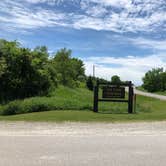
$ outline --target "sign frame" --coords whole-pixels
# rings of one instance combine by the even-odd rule
[[[129,114],[133,113],[133,102],[134,94],[133,85],[131,81],[124,83],[115,84],[113,83],[102,83],[98,81],[97,80],[96,86],[94,88],[94,97],[93,110],[94,112],[98,112],[98,102],[123,102],[128,103],[128,112]],[[104,86],[108,86],[121,87],[119,86],[127,87],[128,89],[128,97],[127,101],[126,99],[115,99],[111,98],[107,99],[108,98],[101,98],[100,100],[99,95],[99,87],[100,85]]]

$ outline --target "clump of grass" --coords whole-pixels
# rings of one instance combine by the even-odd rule
[[[51,110],[51,106],[47,105],[49,104],[45,102],[43,102],[40,100],[34,99],[36,98],[30,98],[32,99],[28,99],[21,101],[23,100],[19,100],[13,101],[9,103],[3,107],[2,106],[2,110],[1,114],[4,115],[12,115],[25,113],[38,112]]]

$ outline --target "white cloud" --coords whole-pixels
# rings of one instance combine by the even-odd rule
[[[24,0],[27,2],[35,4],[38,3],[43,3],[54,4],[58,4],[64,1],[65,0]]]
[[[156,40],[148,39],[140,37],[138,38],[134,38],[128,39],[129,41],[137,46],[144,48],[149,48],[158,50],[162,50],[160,51],[165,50],[166,52],[166,40]]]
[[[91,7],[87,7],[86,9],[86,13],[91,16],[96,17],[102,17],[103,16],[108,12],[105,7],[98,5]]]
[[[165,32],[166,13],[164,8],[165,0],[145,0],[147,1],[139,0],[133,0],[135,1],[127,0],[82,0],[79,4],[77,0],[70,0],[70,3],[73,4],[77,3],[84,12],[81,14],[77,12],[73,11],[69,13],[65,11],[56,10],[56,8],[53,10],[44,8],[43,6],[39,8],[39,7],[32,6],[27,4],[33,4],[43,3],[52,4],[64,4],[67,2],[64,0],[27,0],[21,1],[19,0],[15,1],[7,0],[0,4],[0,11],[4,15],[0,17],[1,25],[20,28],[21,29],[38,28],[43,27],[62,26],[73,27],[79,29],[89,28],[96,30],[105,30],[119,32],[135,32],[139,31],[148,32],[158,31],[161,29]],[[118,10],[114,10],[113,7],[118,8]]]
[[[153,69],[151,68],[164,67],[166,70],[166,55],[149,55],[151,56],[141,57],[137,57],[133,56],[114,58],[116,57],[91,57],[84,59],[83,60],[85,64],[86,70],[86,74],[88,75],[92,75],[92,68],[94,64],[96,67],[96,76],[104,78],[110,80],[113,75],[119,75],[122,79],[123,80],[132,80],[136,85],[140,85],[142,82],[142,78],[147,71]]]
[[[119,7],[123,6],[123,7],[127,5],[131,4],[131,0],[99,0],[101,1],[97,0],[83,0],[83,2],[89,3],[93,3],[91,2],[106,6],[112,6]]]
[[[4,25],[7,29],[8,26],[9,30],[11,27],[16,28],[18,28],[22,30],[28,29],[32,29],[43,27],[47,27],[62,25],[60,26],[65,26],[65,21],[64,23],[65,18],[65,14],[54,11],[46,10],[47,9],[37,8],[36,10],[32,10],[28,8],[25,7],[19,3],[9,1],[6,5],[4,4],[0,4],[0,8],[3,8],[2,12],[8,15],[4,16],[3,14],[3,18],[1,15],[0,18],[1,24],[4,23]]]

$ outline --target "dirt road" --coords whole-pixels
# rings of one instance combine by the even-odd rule
[[[44,123],[4,122],[0,122],[0,166],[72,166],[111,166],[109,165],[118,166],[158,166],[165,166],[166,160],[165,153],[166,155],[166,122],[144,123],[119,124],[95,123],[64,123],[60,124],[52,123]]]
[[[156,94],[145,92],[135,89],[134,88],[134,92],[137,94],[150,97],[156,98],[162,100],[166,100],[166,96]]]

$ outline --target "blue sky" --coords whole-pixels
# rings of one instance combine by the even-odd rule
[[[84,62],[86,69],[86,74],[92,74],[92,65],[96,65],[96,76],[102,77],[109,80],[111,76],[117,74],[124,80],[132,80],[136,85],[141,84],[141,79],[144,75],[145,72],[152,68],[161,67],[166,68],[166,0],[1,0],[0,5],[0,37],[9,40],[18,40],[25,47],[33,48],[38,45],[47,45],[50,53],[56,52],[59,49],[64,47],[72,49],[74,58],[75,57],[81,58]]]

